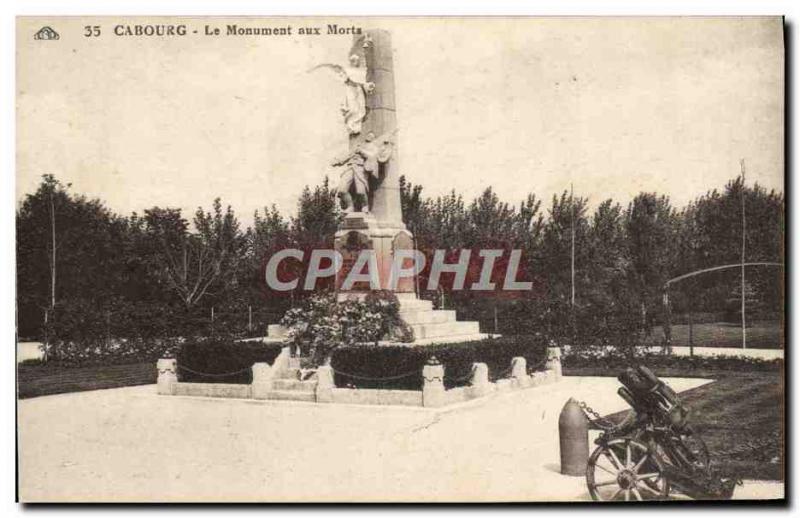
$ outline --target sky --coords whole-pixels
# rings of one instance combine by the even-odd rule
[[[546,200],[570,187],[596,205],[608,197],[625,204],[640,191],[666,193],[678,207],[740,174],[740,159],[745,159],[748,182],[783,191],[783,31],[781,18],[570,18],[230,19],[176,18],[18,19],[17,34],[17,201],[35,189],[43,173],[52,173],[75,192],[102,199],[113,211],[124,214],[156,206],[181,207],[189,214],[220,196],[248,224],[255,210],[274,204],[287,215],[293,213],[302,188],[338,174],[326,165],[348,145],[338,108],[344,94],[341,84],[327,71],[306,72],[317,63],[345,63],[352,36],[202,36],[206,25],[222,28],[231,23],[252,27],[321,26],[330,23],[391,30],[394,52],[400,171],[432,197],[454,190],[470,199],[491,185],[504,201],[519,202],[530,192]],[[113,36],[115,24],[184,23],[201,34],[170,38]],[[62,36],[56,41],[34,40],[31,34],[48,24]],[[101,25],[101,37],[84,37],[84,25]]]

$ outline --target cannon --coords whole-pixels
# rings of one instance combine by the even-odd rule
[[[673,390],[643,365],[634,369],[629,367],[617,377],[623,386],[618,389],[618,394],[632,408],[627,417],[617,425],[598,427],[603,431],[594,443],[598,446],[590,456],[587,465],[586,478],[590,496],[597,501],[638,501],[667,499],[671,492],[678,492],[695,499],[731,499],[737,480],[722,477],[711,469],[707,446],[700,436],[693,431],[690,422],[690,412]]]

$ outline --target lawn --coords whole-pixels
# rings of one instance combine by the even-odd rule
[[[737,348],[742,346],[742,330],[740,324],[724,322],[693,324],[691,342],[694,346],[703,347],[732,347]],[[784,342],[783,328],[779,322],[758,322],[747,328],[747,347],[751,348],[772,349],[782,349]],[[680,324],[671,326],[672,334],[672,346],[686,346],[690,345],[688,324]],[[661,327],[656,327],[650,339],[653,344],[660,345],[664,339],[664,334]]]
[[[151,384],[156,382],[157,373],[154,361],[133,364],[83,367],[66,367],[57,365],[29,364],[20,364],[17,371],[18,395],[20,399],[53,394],[122,387],[137,385]]]
[[[774,441],[765,447],[752,451],[746,448],[747,443],[756,444],[761,440],[777,435],[782,438],[784,427],[784,386],[781,372],[742,373],[738,372],[715,372],[716,381],[684,392],[679,396],[691,411],[691,424],[707,443],[713,464],[726,474],[744,479],[782,480],[784,476],[783,459],[784,447]],[[740,446],[748,451],[722,456],[718,454]],[[613,420],[620,420],[626,412],[608,416]]]

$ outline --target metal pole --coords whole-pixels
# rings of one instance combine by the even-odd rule
[[[741,195],[742,219],[742,235],[741,258],[741,306],[742,344],[742,348],[746,350],[746,317],[745,312],[746,308],[745,295],[745,269],[746,247],[746,227],[745,204],[745,162],[742,158],[740,162],[742,176]]]
[[[51,228],[52,257],[51,260],[51,301],[50,305],[51,309],[55,309],[56,291],[56,233],[54,209],[53,189],[56,187],[52,185],[50,193],[50,204]]]
[[[571,306],[573,309],[573,318],[574,316],[575,294],[575,234],[574,209],[573,186],[571,182],[570,197],[571,227]]]
[[[671,310],[669,292],[669,286],[665,284],[663,295],[664,317],[663,329],[665,337],[666,346],[667,348],[671,347],[672,342],[671,327]]]
[[[571,182],[570,187],[570,199],[571,249],[571,301],[570,322],[570,326],[572,334],[572,341],[576,341],[576,334],[575,301],[575,231],[574,194],[573,185]]]

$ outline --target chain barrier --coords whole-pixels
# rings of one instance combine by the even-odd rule
[[[476,370],[474,364],[466,375],[456,378],[450,378],[451,383],[452,382],[458,382],[463,381],[469,378],[473,377],[475,370]]]
[[[354,374],[331,368],[334,373],[350,378],[367,381],[389,381],[401,379],[413,376],[422,376],[421,371],[412,371],[394,376],[384,377],[373,377]],[[184,366],[178,365],[178,369],[198,375],[210,377],[223,377],[236,375],[251,370],[250,366],[237,371],[222,373],[206,373],[194,370]],[[456,378],[450,379],[450,381],[457,382],[463,381],[473,376],[475,369],[474,364],[466,375]],[[512,371],[513,367],[510,367],[498,375],[495,379],[500,379]],[[546,355],[542,362],[532,370],[537,370],[547,362]]]
[[[192,373],[197,375],[211,377],[222,377],[231,376],[245,372],[251,370],[251,367],[247,367],[240,370],[226,373],[205,373],[193,370],[184,366],[178,365],[177,368],[184,371]]]
[[[334,373],[350,378],[368,381],[374,381],[395,380],[404,378],[409,377],[413,375],[421,376],[421,371],[415,371],[402,374],[394,376],[386,377],[371,377],[353,374],[331,368]]]
[[[602,416],[585,402],[583,401],[577,401],[579,406],[586,416],[592,425],[606,432],[609,432],[619,427],[619,425],[607,419]]]

